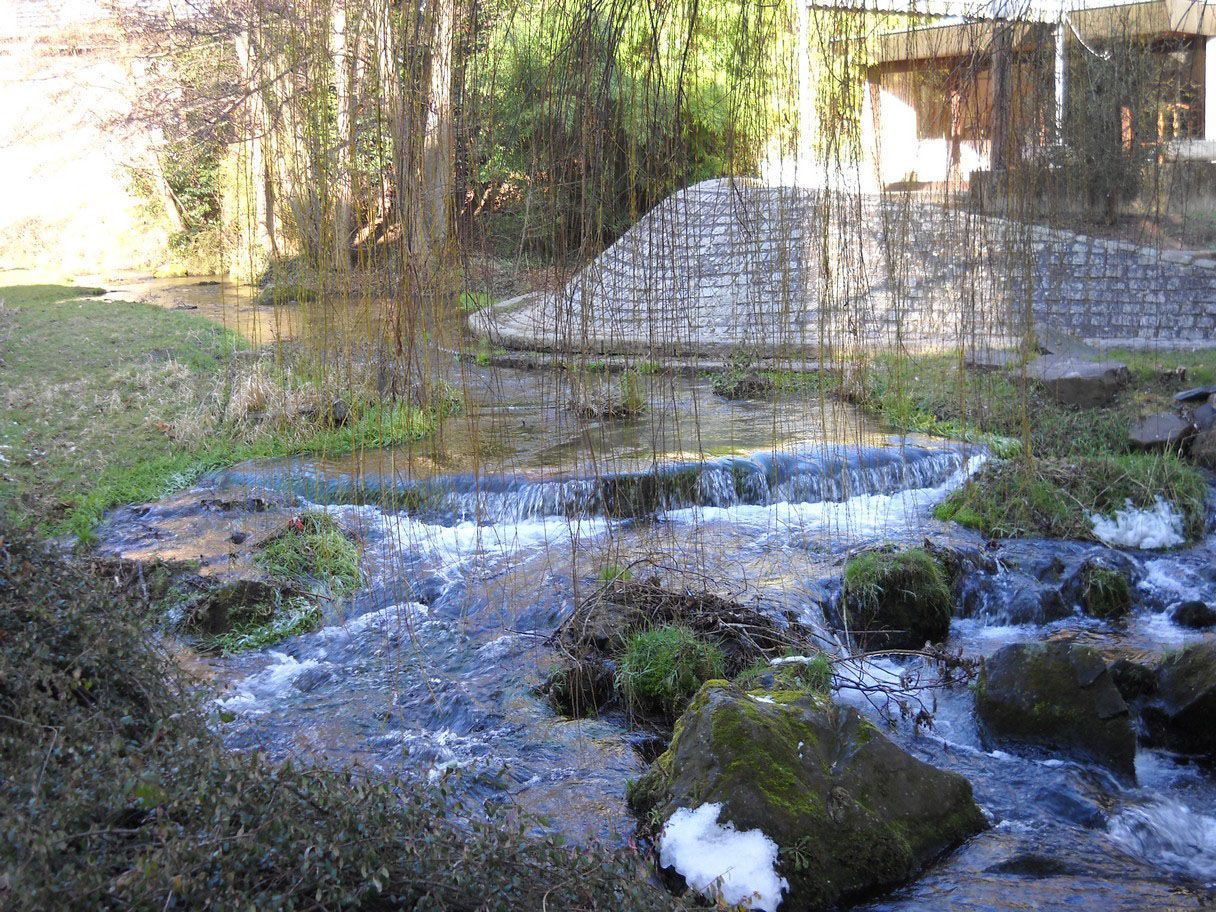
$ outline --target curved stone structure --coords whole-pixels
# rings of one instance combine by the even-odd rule
[[[664,200],[558,292],[540,292],[474,315],[474,330],[507,347],[576,353],[722,356],[742,346],[766,355],[845,355],[859,348],[1002,348],[1014,345],[1038,323],[1102,344],[1216,345],[1216,262],[1188,253],[1161,251],[985,216],[908,197],[864,195],[766,185],[751,180],[723,179],[699,183]]]

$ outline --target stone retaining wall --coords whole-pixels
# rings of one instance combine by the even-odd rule
[[[718,179],[691,186],[660,204],[557,293],[543,293],[511,302],[475,317],[475,329],[510,347],[595,353],[722,354],[743,345],[771,353],[843,353],[859,347],[902,346],[913,349],[1004,347],[1023,337],[1031,320],[1104,344],[1208,345],[1216,334],[1216,260],[1189,254],[1156,250],[982,216],[906,198],[838,194]]]

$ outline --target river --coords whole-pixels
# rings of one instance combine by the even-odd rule
[[[639,734],[619,715],[573,721],[558,717],[534,691],[551,659],[545,640],[608,565],[758,600],[767,610],[792,613],[836,642],[824,619],[849,552],[868,543],[933,541],[989,554],[996,572],[977,574],[952,625],[949,645],[977,657],[1011,643],[1072,634],[1105,650],[1157,655],[1202,635],[1174,626],[1167,611],[1185,597],[1216,602],[1216,535],[1189,549],[1171,552],[1112,551],[1096,544],[1023,540],[990,547],[976,534],[932,518],[932,506],[986,458],[981,450],[938,440],[893,436],[845,404],[797,392],[766,402],[725,402],[703,380],[660,374],[642,378],[649,408],[639,419],[577,421],[565,404],[567,378],[549,372],[483,367],[455,359],[443,369],[467,391],[467,409],[448,419],[435,439],[396,451],[244,464],[206,477],[192,490],[154,504],[115,511],[102,530],[102,550],[120,555],[202,558],[204,570],[222,571],[232,531],[266,531],[309,503],[330,512],[364,539],[365,589],[327,606],[324,627],[261,651],[209,661],[228,745],[300,762],[358,766],[372,773],[431,777],[459,768],[464,786],[489,801],[515,801],[575,838],[628,839],[634,826],[623,800],[626,782],[644,770]],[[1026,758],[983,748],[968,688],[937,693],[931,731],[893,721],[890,735],[926,762],[965,774],[993,825],[907,887],[864,908],[877,910],[1206,909],[1216,883],[1216,788],[1210,771],[1164,751],[1139,748],[1136,787],[1124,787],[1100,769],[1056,757]],[[1024,594],[1045,561],[1079,562],[1098,552],[1128,568],[1137,598],[1133,615],[1121,625],[1073,615],[1042,624]],[[869,663],[860,674],[894,681],[914,669],[888,660]],[[859,693],[842,686],[835,696],[880,715]],[[226,294],[228,289],[191,285],[193,296]],[[409,508],[380,509],[386,490]],[[285,327],[290,314],[258,318]]]

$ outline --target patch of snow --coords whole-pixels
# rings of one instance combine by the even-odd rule
[[[1090,516],[1096,538],[1110,546],[1143,549],[1156,549],[1172,547],[1186,543],[1183,533],[1183,517],[1172,504],[1159,496],[1152,509],[1136,508],[1127,500],[1124,509],[1116,511],[1113,518],[1094,513]]]
[[[694,810],[683,808],[676,811],[664,826],[660,838],[660,862],[665,867],[673,867],[691,887],[711,899],[732,906],[775,912],[789,886],[788,881],[775,873],[779,850],[776,843],[758,829],[739,832],[729,821],[723,825],[717,823],[722,804],[703,804]]]
[[[776,705],[776,701],[770,697],[764,696],[751,695],[751,699],[759,703],[771,705]]]

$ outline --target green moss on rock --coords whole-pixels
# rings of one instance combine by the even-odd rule
[[[780,849],[780,872],[792,885],[786,901],[791,909],[827,909],[897,885],[914,876],[926,863],[987,826],[965,778],[921,763],[893,744],[852,708],[834,705],[822,696],[800,694],[788,701],[759,700],[730,685],[715,682],[702,687],[679,722],[670,747],[630,791],[631,806],[656,827],[679,808],[721,802],[724,818],[741,830],[758,828],[775,841]]]
[[[1082,567],[1080,601],[1085,610],[1090,616],[1111,620],[1125,617],[1132,609],[1132,596],[1131,587],[1126,575],[1120,571],[1094,563],[1089,563]]]
[[[926,642],[941,642],[948,635],[953,603],[948,577],[940,561],[922,547],[899,551],[877,550],[865,552],[850,560],[845,567],[842,598],[843,613],[850,632],[869,649],[918,648]]]
[[[1135,735],[1128,710],[1101,655],[1091,648],[1058,641],[1040,644],[1014,644],[1001,649],[987,661],[976,688],[976,710],[987,742],[993,745],[1040,748],[1107,767],[1126,781],[1134,782]]]

